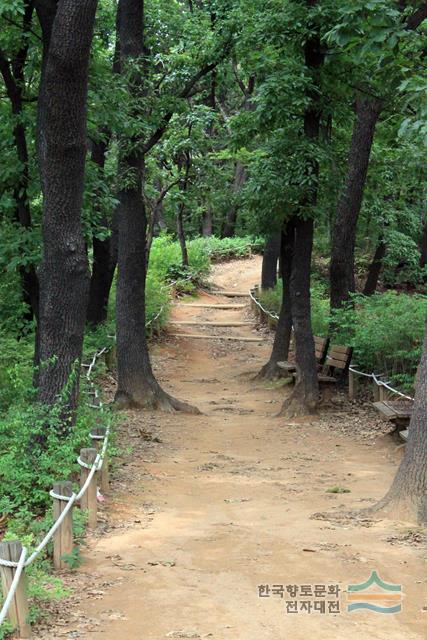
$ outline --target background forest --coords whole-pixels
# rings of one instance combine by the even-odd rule
[[[311,319],[314,334],[326,336],[332,328],[340,343],[354,346],[354,360],[362,370],[385,373],[401,389],[412,391],[423,344],[427,273],[426,150],[427,141],[426,4],[415,0],[361,0],[357,2],[328,0],[163,0],[140,2],[133,0],[0,0],[0,483],[0,513],[9,517],[10,536],[23,531],[29,539],[47,524],[41,520],[27,533],[32,515],[44,513],[46,492],[59,465],[65,475],[73,469],[75,453],[85,438],[94,414],[87,406],[87,387],[79,384],[79,367],[97,348],[112,345],[117,334],[118,405],[193,410],[162,391],[150,369],[147,344],[155,317],[157,327],[165,324],[173,295],[191,293],[207,281],[211,262],[264,251],[262,302],[276,313],[292,288],[284,249],[291,224],[294,236],[292,257],[301,299],[291,301],[303,336]],[[277,281],[276,270],[279,253],[282,277]]]

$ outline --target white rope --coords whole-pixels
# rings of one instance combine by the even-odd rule
[[[251,298],[260,309],[270,317],[273,319],[278,320],[279,316],[273,313],[272,313],[266,309],[264,307],[258,299],[253,295],[251,289],[249,292],[250,299]]]
[[[76,501],[80,501],[86,491],[94,476],[94,475],[98,470],[98,460],[99,456],[98,455],[92,467],[90,467],[90,471],[86,480],[80,491],[77,495],[76,497]]]
[[[21,555],[18,563],[16,563],[16,569],[14,577],[8,593],[0,612],[0,625],[4,622],[10,606],[15,595],[16,590],[18,586],[19,582],[25,564],[26,557],[28,552],[26,547],[22,547]],[[11,566],[9,565],[5,565],[5,561],[1,560],[0,563],[4,566]]]

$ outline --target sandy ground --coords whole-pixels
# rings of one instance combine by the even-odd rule
[[[73,596],[53,609],[53,622],[39,628],[37,637],[46,640],[61,638],[153,640],[168,638],[211,638],[215,640],[345,640],[421,640],[427,636],[427,549],[424,534],[402,523],[337,517],[343,509],[362,508],[382,497],[390,483],[402,452],[399,441],[376,426],[376,417],[341,398],[341,404],[323,414],[319,420],[287,422],[275,416],[288,389],[254,382],[251,377],[267,359],[272,337],[252,326],[231,328],[208,329],[179,327],[178,332],[199,333],[203,331],[260,337],[260,343],[224,343],[219,341],[169,337],[154,347],[153,358],[161,383],[178,397],[196,404],[204,414],[195,416],[129,412],[127,422],[120,428],[119,441],[125,450],[116,470],[111,492],[103,506],[99,529],[88,538],[82,568],[64,578],[74,589]],[[387,615],[365,611],[347,612],[347,585],[366,581],[375,569],[383,580],[402,585],[404,594],[403,613]],[[286,585],[339,585],[340,613],[287,613],[286,602],[295,600],[286,590]],[[215,266],[212,278],[218,287],[244,291],[259,280],[260,260],[256,258]],[[249,320],[250,310],[208,310],[176,306],[173,319]],[[259,597],[258,585],[284,585],[284,596]],[[199,300],[212,304],[226,299],[203,294]],[[323,596],[298,598],[299,602],[336,600]],[[326,491],[337,485],[350,491],[337,495]]]

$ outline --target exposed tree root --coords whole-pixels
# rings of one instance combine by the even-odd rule
[[[284,401],[281,409],[277,416],[281,417],[292,418],[317,414],[317,403],[308,400],[303,397],[297,388],[295,388],[292,394]]]
[[[271,361],[267,362],[255,376],[253,379],[256,380],[276,380],[283,377],[283,373],[281,369],[277,366],[277,362],[269,360]]]
[[[427,495],[402,496],[394,495],[389,493],[381,500],[376,504],[361,511],[364,515],[371,516],[377,515],[392,520],[411,523],[420,526],[427,526]]]
[[[139,409],[160,410],[169,413],[181,412],[196,415],[200,415],[201,411],[196,407],[185,402],[178,400],[166,392],[157,384],[156,384],[138,392],[138,394],[129,395],[131,394],[119,390],[116,394],[114,404],[117,409]]]

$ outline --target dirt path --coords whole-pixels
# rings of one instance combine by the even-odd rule
[[[266,359],[270,343],[234,343],[176,338],[155,347],[154,359],[160,379],[176,396],[196,404],[204,413],[198,416],[129,413],[129,422],[121,429],[120,442],[133,447],[133,453],[125,452],[126,466],[119,467],[100,530],[102,535],[91,537],[84,552],[84,564],[68,581],[78,589],[57,619],[58,626],[40,631],[39,639],[62,638],[152,640],[168,638],[211,638],[215,640],[304,640],[314,637],[320,640],[421,640],[427,636],[426,548],[422,534],[386,521],[378,522],[313,518],[313,514],[365,506],[382,496],[391,481],[400,454],[396,440],[379,432],[377,438],[363,437],[363,414],[354,411],[353,420],[335,409],[319,421],[288,423],[274,416],[286,391],[250,381],[249,373],[257,371]],[[362,611],[346,613],[347,585],[366,581],[375,569],[383,580],[404,585],[404,612],[396,616]],[[292,596],[257,597],[259,584],[293,585],[340,584],[341,613],[286,613],[285,604]],[[218,287],[246,290],[259,279],[259,258],[216,266],[212,277]],[[179,308],[174,311],[174,319],[250,320],[249,311]],[[258,335],[250,325],[233,328],[216,328],[209,331],[246,336]],[[326,493],[333,486],[345,487],[351,493]],[[200,299],[213,304],[223,299],[204,295]],[[194,327],[179,327],[178,331],[194,333]]]

